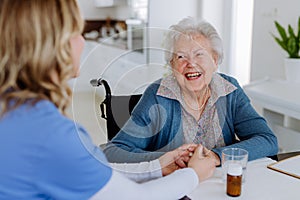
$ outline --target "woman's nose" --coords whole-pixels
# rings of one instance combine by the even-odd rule
[[[197,66],[197,62],[195,58],[192,56],[188,56],[186,60],[190,66],[195,67]]]

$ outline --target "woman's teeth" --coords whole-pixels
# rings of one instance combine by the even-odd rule
[[[185,75],[187,78],[192,78],[199,77],[203,74],[199,72],[195,72],[197,73],[189,73]]]

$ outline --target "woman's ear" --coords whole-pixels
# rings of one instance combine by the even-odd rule
[[[213,59],[214,63],[218,66],[218,56],[215,52],[213,55]]]
[[[219,66],[218,63],[218,55],[214,53],[213,56],[213,61],[216,67],[215,66],[214,72],[216,72],[217,71]]]
[[[172,67],[174,63],[174,58],[172,57],[168,64]]]

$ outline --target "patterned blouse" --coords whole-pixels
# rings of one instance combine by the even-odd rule
[[[157,95],[162,96],[166,98],[174,99],[180,102],[181,106],[181,112],[183,123],[183,131],[184,135],[185,143],[193,143],[205,145],[204,146],[209,149],[225,146],[221,127],[219,121],[218,113],[215,104],[220,97],[225,96],[237,89],[235,86],[220,76],[219,74],[215,73],[212,78],[209,87],[211,91],[211,95],[198,121],[185,109],[185,103],[179,86],[174,76],[173,75],[169,75],[163,79],[162,78],[161,84],[157,92]]]

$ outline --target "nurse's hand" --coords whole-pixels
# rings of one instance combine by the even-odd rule
[[[180,147],[172,151],[168,152],[159,158],[159,160],[162,170],[162,175],[164,176],[169,174],[173,172],[178,169],[187,167],[187,164],[191,157],[191,155],[194,151],[198,145],[194,144],[185,144]]]

